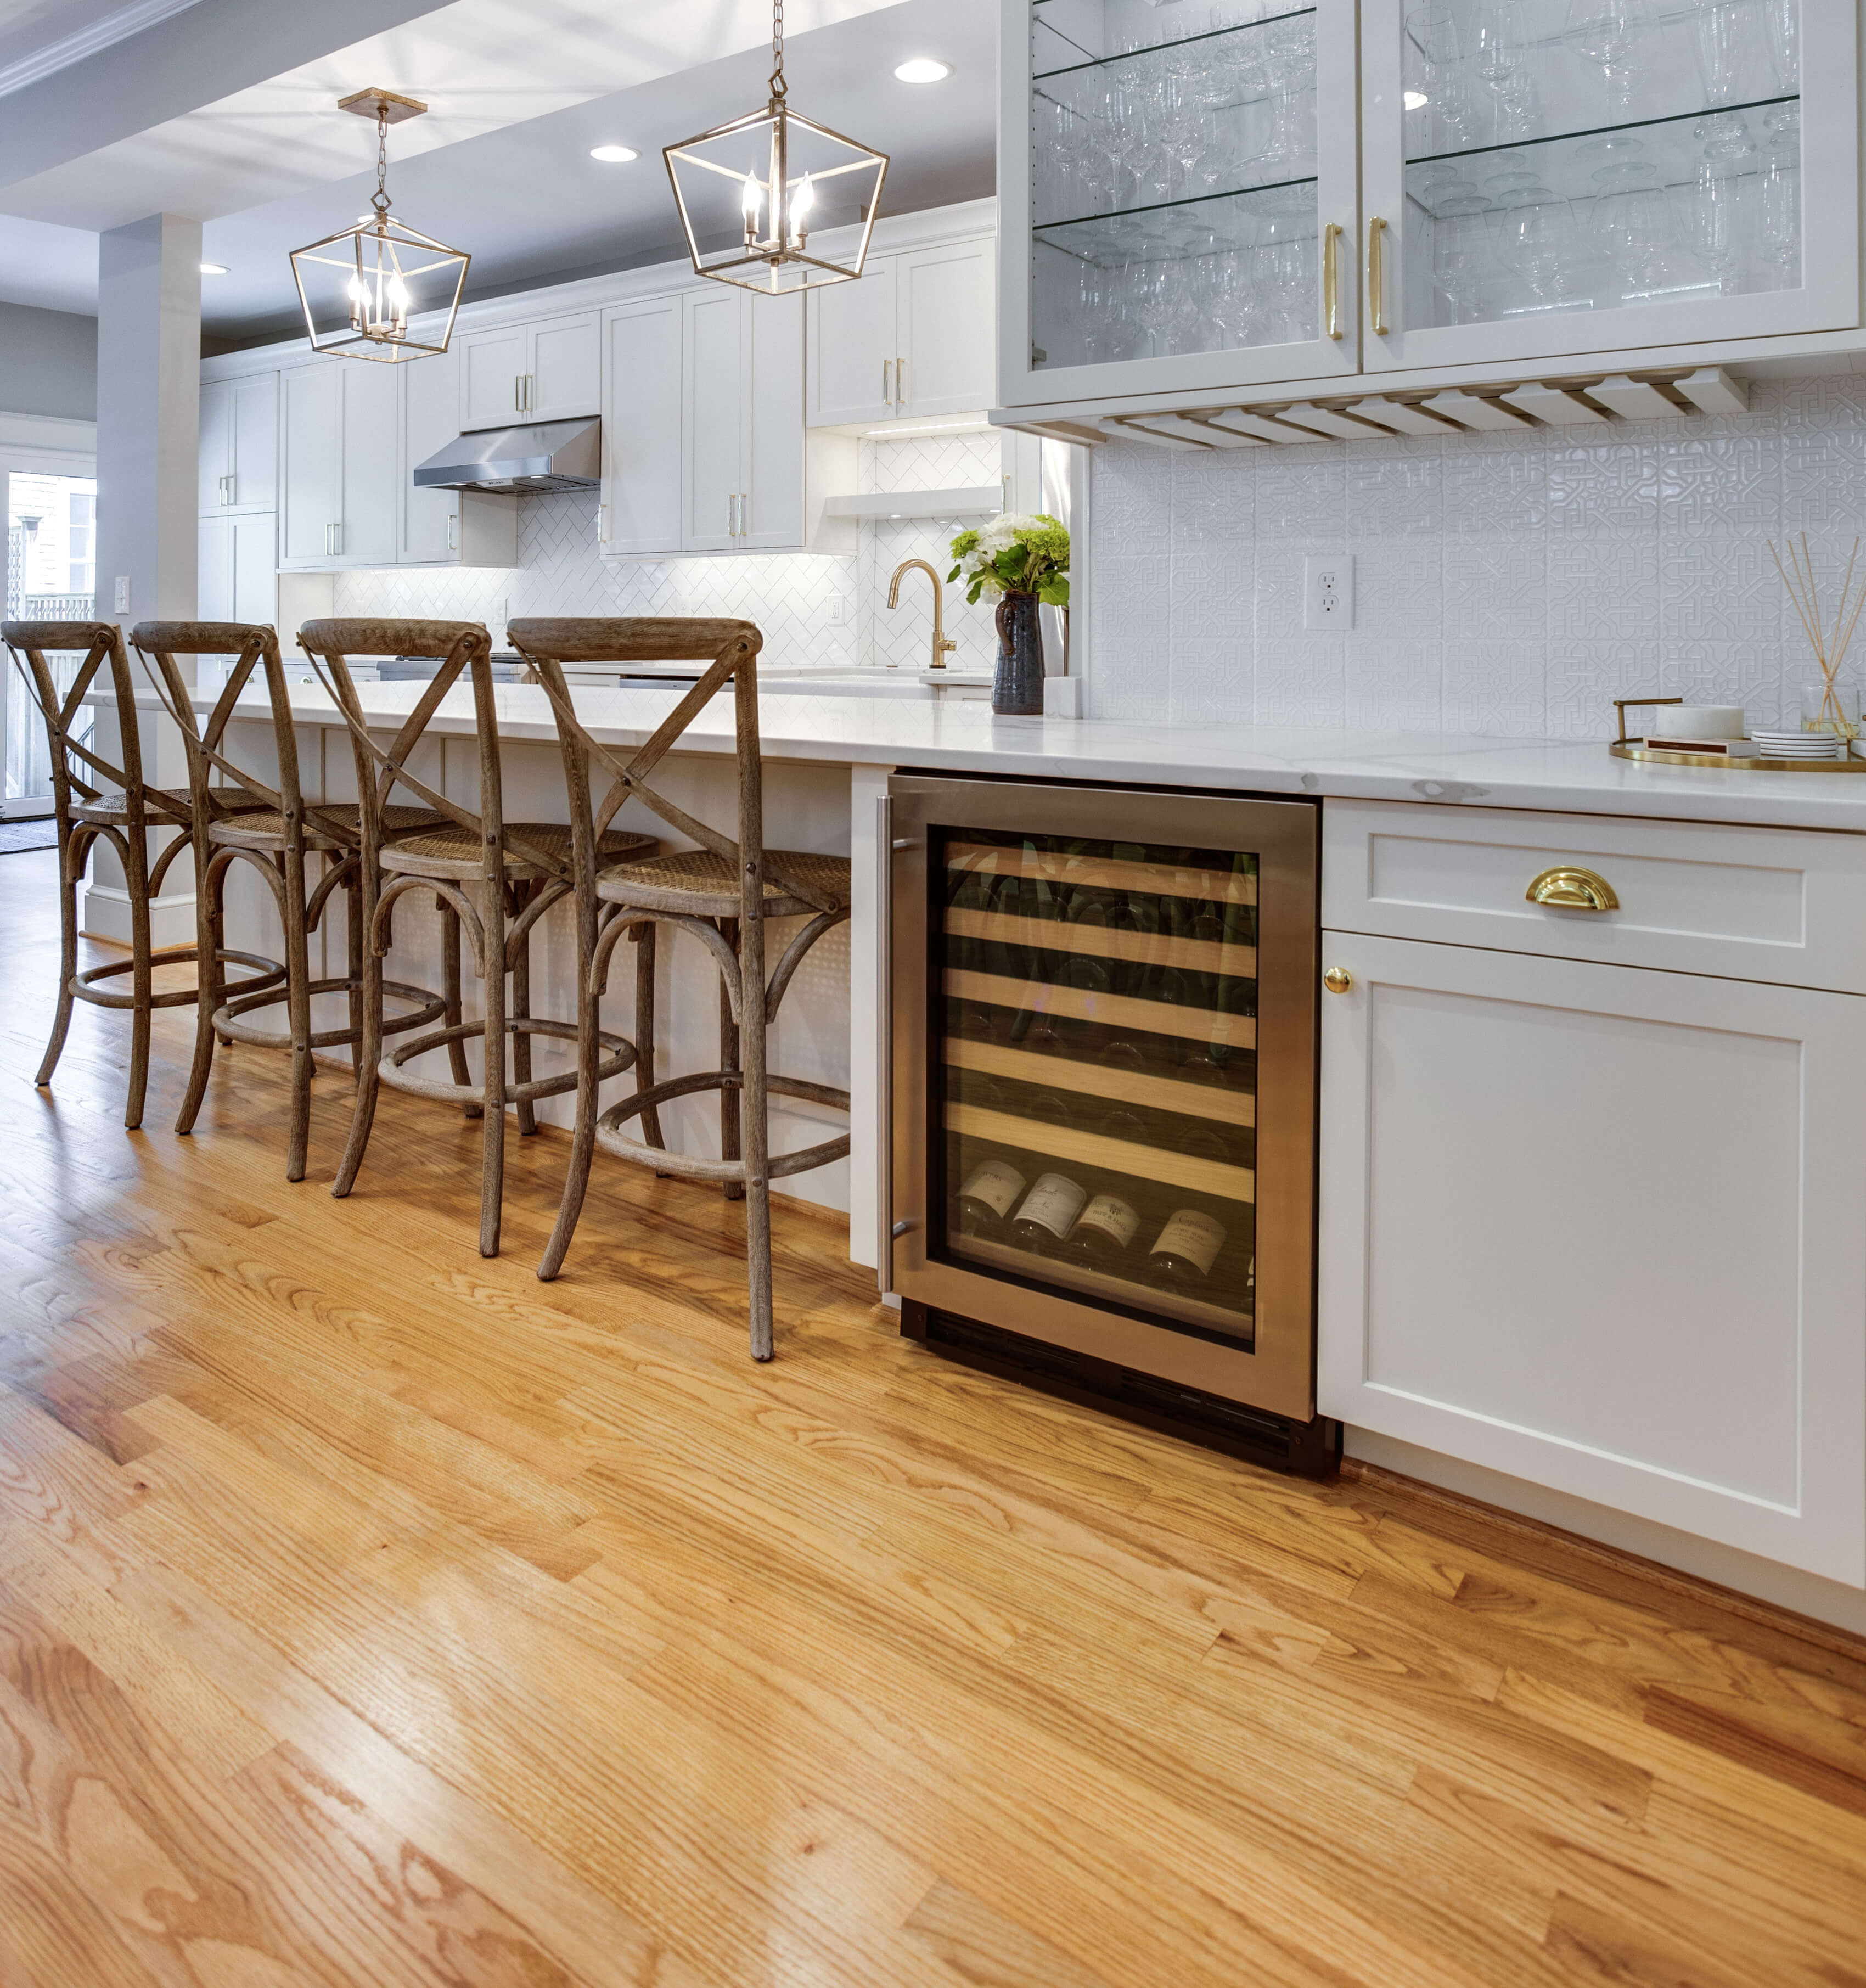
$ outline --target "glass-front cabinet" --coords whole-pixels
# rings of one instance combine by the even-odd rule
[[[1844,328],[1860,323],[1857,12],[1851,0],[1007,0],[1003,90],[1001,399],[1013,406],[1651,348]]]
[[[1312,803],[1202,799],[902,778],[893,785],[894,1212],[900,1225],[892,1266],[901,1293],[970,1317],[1305,1419],[1310,1411],[1316,815]]]

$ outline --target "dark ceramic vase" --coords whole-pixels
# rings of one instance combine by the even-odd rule
[[[1043,710],[1045,673],[1037,594],[1028,592],[1010,592],[1002,597],[995,612],[999,643],[992,698],[992,711],[999,715],[1040,715]]]

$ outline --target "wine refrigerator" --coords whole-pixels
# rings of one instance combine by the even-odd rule
[[[888,981],[883,1040],[882,1283],[901,1297],[905,1331],[1060,1384],[1091,1397],[1116,1391],[1154,1410],[1141,1418],[1280,1430],[1286,1468],[1307,1469],[1332,1448],[1313,1412],[1318,811],[1313,803],[903,774],[883,800],[882,926]],[[1181,1418],[1174,1403],[1209,1412]]]

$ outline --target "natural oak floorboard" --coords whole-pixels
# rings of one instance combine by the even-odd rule
[[[0,860],[0,1988],[1866,1988],[1866,1649],[1847,1638],[1379,1474],[1300,1484],[945,1361],[901,1341],[830,1219],[792,1203],[774,1211],[779,1359],[760,1370],[743,1355],[742,1211],[712,1192],[600,1160],[566,1275],[536,1282],[566,1153],[562,1134],[509,1141],[504,1254],[475,1251],[478,1128],[444,1107],[387,1093],[357,1193],[338,1203],[323,1189],[349,1117],[340,1071],[313,1085],[311,1178],[284,1182],[285,1062],[262,1050],[222,1050],[195,1134],[171,1137],[192,1032],[185,1010],[157,1017],[146,1129],[123,1131],[123,1019],[80,1009],[53,1088],[32,1089],[57,968],[49,858]]]

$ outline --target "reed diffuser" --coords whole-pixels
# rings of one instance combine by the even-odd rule
[[[1810,702],[1816,688],[1820,692],[1817,711],[1811,717],[1803,710],[1803,729],[1812,732],[1826,730],[1850,742],[1859,735],[1858,704],[1854,699],[1851,715],[1840,688],[1839,674],[1866,598],[1866,573],[1862,573],[1858,593],[1854,586],[1861,541],[1855,537],[1831,628],[1824,624],[1806,535],[1803,533],[1799,546],[1788,540],[1789,563],[1787,566],[1772,540],[1768,546],[1812,647],[1821,674],[1820,685],[1809,686]]]

